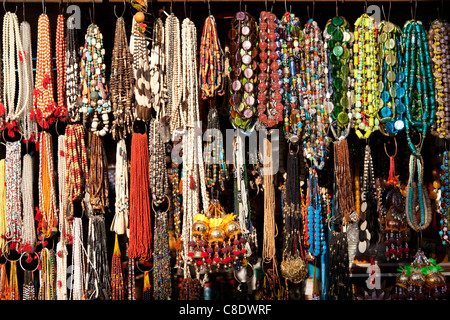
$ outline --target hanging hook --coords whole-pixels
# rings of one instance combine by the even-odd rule
[[[205,0],[205,3],[207,3],[208,11],[209,16],[211,16],[210,3],[210,1],[209,0]]]
[[[288,1],[284,0],[285,12],[289,11],[287,9],[287,2]]]
[[[45,15],[46,13],[46,9],[45,2],[46,1],[42,0],[42,11]]]
[[[91,24],[95,24],[95,0],[92,0],[92,11],[90,7],[89,9],[89,13],[91,22]]]
[[[312,18],[314,21],[315,13],[315,0],[313,0],[312,9]]]
[[[25,0],[22,1],[23,7],[23,21],[26,21],[25,8]]]
[[[386,154],[390,159],[391,157],[395,158],[397,154],[397,144],[396,137],[394,137],[395,149],[394,155],[392,155],[392,156],[388,154],[386,146],[386,143],[384,143],[384,149]]]
[[[124,5],[122,13],[120,16],[120,18],[116,13],[116,5],[114,5],[114,15],[115,15],[117,19],[122,18],[123,18],[124,15],[126,10],[126,1],[124,0],[123,3]]]
[[[338,0],[336,0],[335,6],[336,12],[336,16],[338,16]]]

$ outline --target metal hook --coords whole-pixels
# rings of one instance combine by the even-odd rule
[[[392,155],[392,156],[388,154],[386,146],[386,143],[384,143],[384,149],[386,154],[390,159],[391,157],[395,158],[397,153],[397,144],[396,137],[394,137],[395,149],[394,155]]]
[[[116,14],[116,5],[114,5],[114,15],[115,15],[117,19],[122,18],[123,18],[124,15],[126,10],[126,1],[124,0],[123,3],[124,4],[123,11],[120,17]]]
[[[45,15],[46,13],[46,9],[45,2],[46,1],[42,0],[42,11]]]

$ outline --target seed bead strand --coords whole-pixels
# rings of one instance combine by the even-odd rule
[[[7,225],[5,237],[9,240],[15,242],[21,242],[22,240],[23,227],[22,212],[22,208],[21,189],[22,185],[21,147],[20,140],[15,142],[6,142],[6,154],[5,158],[6,164],[5,174],[6,192],[6,213]]]
[[[23,216],[23,234],[22,243],[25,245],[30,245],[32,250],[34,250],[36,246],[36,233],[34,213],[34,200],[33,177],[34,179],[33,170],[33,157],[29,154],[25,154],[23,158],[22,185]]]
[[[6,215],[6,160],[1,158],[0,163],[0,249],[2,252],[7,240],[6,239],[7,220]]]
[[[166,200],[166,196],[168,192],[168,180],[166,164],[165,144],[162,142],[160,120],[152,119],[149,126],[149,167],[150,187],[150,191],[152,195],[152,201],[154,205],[159,206]]]
[[[66,65],[67,44],[65,34],[65,22],[64,15],[60,14],[57,17],[56,37],[55,44],[56,65],[57,77],[57,109],[55,112],[55,116],[61,121],[65,122],[67,117],[66,83],[67,63]]]
[[[150,71],[151,103],[152,107],[157,114],[157,119],[165,118],[167,111],[167,94],[166,71],[166,63],[165,48],[166,44],[165,39],[165,25],[159,17],[154,23],[153,38],[150,61]]]
[[[155,300],[169,300],[172,292],[171,279],[171,273],[170,254],[168,230],[168,216],[167,212],[157,211],[155,219],[154,241],[153,264],[153,283],[154,291],[153,296]]]
[[[78,103],[80,79],[80,61],[77,32],[74,24],[75,18],[72,16],[67,19],[67,26],[66,34],[67,38],[66,42],[67,46],[66,61],[66,94],[67,103],[66,101],[68,116],[70,122],[77,122],[81,120],[81,112],[79,103]]]

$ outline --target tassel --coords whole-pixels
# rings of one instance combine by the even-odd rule
[[[5,108],[3,104],[4,103],[0,103],[0,116],[3,116],[6,112]]]

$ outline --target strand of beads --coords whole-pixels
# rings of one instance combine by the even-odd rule
[[[168,180],[166,164],[165,144],[162,140],[161,133],[161,122],[155,119],[151,119],[149,127],[149,165],[150,187],[153,203],[158,206],[162,204],[166,199],[166,195],[168,191]]]
[[[116,157],[115,180],[115,214],[110,230],[115,232],[117,234],[121,235],[125,234],[128,228],[129,210],[129,177],[128,166],[129,162],[125,139],[122,139],[118,141],[116,149]]]
[[[133,258],[129,257],[128,252],[129,248],[127,243],[126,253],[127,259],[127,267],[128,273],[127,280],[128,300],[136,300],[135,281],[135,262]]]
[[[259,30],[259,56],[261,60],[259,64],[260,73],[258,75],[258,97],[257,95],[258,104],[257,108],[258,112],[258,120],[261,126],[270,128],[275,126],[283,120],[283,104],[280,102],[282,97],[280,93],[279,74],[280,64],[281,60],[279,55],[280,49],[278,45],[278,28],[276,16],[270,12],[262,11],[260,15]],[[289,69],[286,66],[286,73]]]
[[[104,61],[105,50],[103,47],[103,36],[99,28],[96,24],[90,24],[85,35],[85,43],[82,52],[80,81],[82,86],[81,97],[82,106],[81,110],[84,114],[85,120],[90,122],[90,130],[96,135],[105,136],[109,130],[109,113],[111,109],[108,94],[108,88],[106,83],[105,72],[106,67]],[[102,120],[102,125],[99,124]]]
[[[435,94],[437,106],[436,119],[433,123],[431,129],[432,134],[441,138],[450,139],[450,132],[449,128],[450,124],[450,82],[449,78],[450,72],[450,62],[449,51],[450,39],[449,41],[450,25],[447,21],[435,20],[431,24],[427,37],[430,50],[430,56],[433,66],[433,73],[435,85]]]
[[[303,109],[301,107],[303,99],[303,95],[302,88],[304,88],[303,84],[306,80],[302,73],[305,69],[304,58],[304,33],[300,26],[300,19],[292,13],[286,12],[279,21],[279,27],[280,39],[282,50],[282,64],[283,68],[282,77],[282,90],[280,90],[282,97],[282,103],[284,106],[284,132],[286,139],[295,144],[300,141],[300,136],[302,132],[302,127],[305,116]]]
[[[56,300],[55,283],[55,267],[56,269],[55,260],[55,255],[53,250],[49,250],[48,248],[44,247],[41,252],[41,259],[40,280],[40,285],[38,299],[41,300]]]
[[[57,251],[56,258],[56,300],[68,300],[67,287],[68,289],[67,282],[67,260],[68,252],[66,244],[64,241],[59,241],[56,246],[56,253]]]
[[[151,99],[152,107],[161,118],[165,117],[168,110],[166,110],[167,96],[166,70],[165,41],[165,33],[164,24],[159,17],[154,23],[153,28],[153,38],[150,61],[150,75]]]
[[[7,228],[6,209],[6,160],[1,158],[0,163],[0,249],[3,254],[3,249],[5,246],[7,240],[6,239],[6,228]]]
[[[402,34],[399,27],[388,21],[382,21],[379,26],[380,32],[378,36],[379,52],[380,79],[377,88],[380,93],[380,100],[381,106],[378,114],[382,125],[389,135],[394,135],[403,130],[405,126],[404,121],[405,106],[402,101],[406,93],[402,85],[405,79],[403,71],[403,50],[401,46],[401,38]]]
[[[124,280],[122,268],[121,255],[117,233],[115,236],[115,241],[113,254],[111,266],[111,289],[112,293],[111,298],[113,300],[124,300],[125,289],[124,284]]]
[[[153,296],[155,300],[166,300],[170,299],[172,290],[171,281],[170,254],[168,231],[168,216],[167,212],[157,211],[155,219],[154,240],[153,265],[153,275],[154,291]]]
[[[351,63],[353,56],[353,49],[354,35],[350,29],[350,25],[344,17],[340,16],[336,16],[328,21],[325,27],[323,34],[325,42],[324,46],[327,50],[329,57],[329,70],[328,74],[329,80],[329,90],[334,107],[332,112],[328,113],[336,121],[339,137],[350,122],[351,108],[354,101],[353,86],[354,88],[353,71],[353,64]]]
[[[15,13],[7,12],[4,17],[3,24],[3,61],[4,67],[3,72],[4,88],[3,97],[6,114],[6,126],[9,137],[14,137],[15,131],[18,131],[17,123],[28,104],[29,98],[28,92],[23,90],[29,90],[29,85],[32,75],[24,71],[28,62],[31,57],[27,57],[23,49],[17,17]],[[16,81],[18,84],[18,90],[19,94],[17,97],[16,86]],[[18,78],[16,78],[16,64],[18,72]]]
[[[229,36],[232,43],[230,50],[232,56],[230,65],[232,69],[230,74],[232,81],[231,87],[230,110],[230,121],[234,127],[247,131],[253,127],[256,113],[256,90],[255,85],[257,80],[256,73],[257,64],[255,60],[257,53],[256,43],[257,39],[257,24],[255,19],[247,12],[237,12],[231,23],[232,27]]]
[[[76,217],[73,221],[73,228],[74,240],[72,250],[72,260],[73,270],[71,288],[72,288],[71,295],[71,300],[85,300],[85,287],[86,281],[85,277],[86,271],[85,261],[83,253],[83,231],[82,218]]]
[[[323,168],[325,164],[325,158],[328,152],[329,139],[326,137],[329,122],[327,109],[329,104],[327,96],[329,97],[327,75],[328,71],[327,60],[327,55],[323,43],[322,33],[316,21],[310,19],[305,25],[303,32],[305,35],[305,45],[304,50],[305,54],[306,76],[306,82],[302,83],[306,86],[307,97],[303,101],[303,109],[305,113],[306,120],[303,129],[304,133],[303,140],[303,151],[306,159],[310,160],[313,165],[319,170]]]
[[[200,62],[199,71],[200,85],[203,99],[208,99],[215,98],[217,94],[220,96],[224,94],[223,85],[223,79],[222,75],[224,70],[224,55],[217,32],[217,27],[214,16],[211,15],[206,18],[203,28],[200,44],[199,55],[200,53]]]
[[[90,144],[89,142],[90,148],[89,171],[86,177],[89,177],[88,181],[89,200],[93,210],[97,212],[105,213],[109,205],[109,191],[107,173],[107,160],[105,147],[103,142],[98,135],[91,135]]]
[[[172,163],[172,194],[173,212],[174,228],[174,232],[176,243],[176,257],[175,268],[180,268],[183,264],[180,247],[179,246],[181,239],[181,235],[182,231],[181,226],[181,214],[183,210],[182,203],[182,186],[180,176],[180,172],[181,170],[179,165],[173,162]]]
[[[439,195],[437,199],[437,210],[440,215],[440,228],[439,235],[444,246],[450,244],[449,234],[450,208],[450,189],[449,166],[449,156],[448,151],[444,151],[443,155],[443,159],[441,167],[440,183],[440,187],[438,191]]]
[[[55,115],[60,121],[65,121],[67,116],[67,102],[65,94],[66,94],[66,83],[67,63],[66,59],[67,49],[67,44],[65,34],[65,22],[64,15],[59,14],[57,18],[56,38],[55,43],[56,66],[57,74],[57,108],[55,111]]]
[[[67,113],[68,117],[71,122],[76,122],[80,121],[81,114],[80,105],[78,100],[80,89],[80,67],[79,63],[80,59],[79,55],[78,38],[75,26],[75,17],[72,16],[67,19],[67,25],[68,25],[66,34],[67,38],[66,43],[67,47],[66,60],[66,85]]]
[[[355,96],[354,117],[356,120],[354,124],[355,132],[358,138],[369,138],[372,132],[379,129],[379,121],[376,117],[380,104],[379,99],[379,93],[377,89],[378,76],[377,57],[377,30],[375,20],[365,13],[356,20],[354,33],[355,39],[353,47],[355,90]]]
[[[80,124],[74,124],[70,125],[67,125],[65,132],[66,138],[64,142],[64,152],[67,175],[65,181],[66,184],[65,193],[71,196],[69,201],[74,202],[81,201],[84,197],[85,187],[89,180],[89,176],[87,159],[87,155],[85,143],[85,136],[84,127]]]
[[[31,115],[32,118],[36,117],[37,122],[43,129],[48,129],[50,124],[54,123],[54,118],[53,114],[56,108],[56,104],[53,97],[53,74],[52,70],[50,30],[50,25],[48,16],[44,13],[39,16],[38,24],[36,70],[35,79],[35,87],[33,93],[35,110],[32,110]]]
[[[32,250],[34,250],[36,246],[36,234],[34,214],[34,204],[33,181],[33,157],[29,154],[25,154],[23,158],[22,185],[23,216],[23,232],[22,243],[30,245]]]
[[[3,67],[3,59],[0,59],[0,70],[3,72],[0,72],[0,131],[2,131],[5,129],[5,125],[6,111],[4,104],[4,86]],[[0,46],[0,56],[3,57],[3,53],[2,46]],[[3,270],[3,269],[4,268],[0,269]]]
[[[20,192],[22,183],[21,170],[21,145],[20,141],[12,142],[6,142],[6,154],[5,158],[6,164],[5,174],[6,192],[6,213],[7,225],[5,237],[9,240],[15,242],[21,242],[22,238],[22,205],[21,192]]]
[[[132,98],[133,94],[132,85],[132,56],[128,46],[125,27],[125,23],[123,18],[119,17],[116,22],[115,37],[112,55],[110,84],[111,100],[114,118],[112,122],[111,132],[114,140],[125,138],[132,133],[133,115],[133,102]]]

